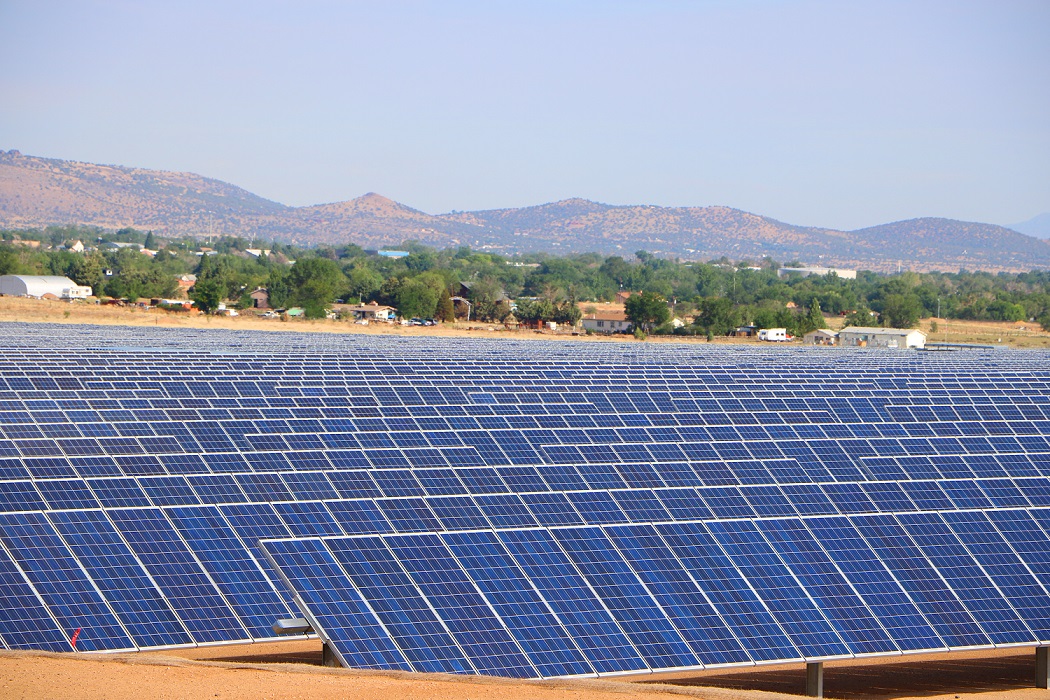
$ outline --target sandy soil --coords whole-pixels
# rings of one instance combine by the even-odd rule
[[[254,700],[270,698],[401,700],[445,699],[488,700],[515,698],[527,700],[670,700],[679,696],[717,700],[788,700],[804,691],[804,669],[799,665],[730,673],[716,671],[662,678],[640,677],[629,682],[598,680],[556,681],[519,681],[493,678],[361,671],[320,667],[320,642],[314,641],[215,647],[136,654],[51,654],[43,652],[0,652],[0,697],[27,700],[41,698],[139,700],[143,698]],[[1050,692],[1033,688],[1034,656],[1032,649],[934,655],[906,661],[898,658],[827,663],[824,696],[831,698],[898,700],[1035,700],[1050,697]]]

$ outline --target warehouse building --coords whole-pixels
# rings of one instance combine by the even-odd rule
[[[865,347],[912,348],[921,348],[925,347],[926,335],[922,331],[911,329],[905,329],[870,327],[847,327],[840,330],[838,339],[841,346]]]
[[[25,296],[39,298],[49,295],[64,299],[83,299],[92,295],[92,287],[77,285],[74,281],[66,277],[56,276],[12,275],[0,276],[0,295],[19,296]]]

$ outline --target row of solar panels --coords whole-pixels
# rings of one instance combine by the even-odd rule
[[[1045,353],[919,354],[673,346],[491,342],[15,326],[0,324],[0,435],[0,618],[0,639],[7,646],[67,649],[76,630],[79,649],[140,648],[269,638],[271,622],[294,612],[271,564],[256,547],[261,538],[298,597],[297,604],[348,664],[531,676],[592,674],[1045,641],[1047,587],[1050,426],[1050,357]]]
[[[128,438],[14,441],[7,450],[0,446],[0,479],[100,477],[368,468],[381,470],[436,467],[531,466],[547,471],[562,484],[568,479],[578,482],[593,476],[610,489],[645,478],[647,485],[660,485],[661,477],[654,475],[652,465],[670,463],[674,471],[695,471],[704,484],[830,481],[867,481],[894,478],[939,478],[1025,476],[1047,473],[1044,453],[1050,448],[1043,436],[1001,436],[928,439],[847,440],[740,442],[624,443],[534,446],[518,440],[501,441],[498,434],[482,433],[461,435],[454,446],[372,447],[366,442],[355,449],[316,447],[278,451],[239,450],[230,440],[199,441],[177,436],[135,440]]]
[[[267,541],[262,545],[315,624],[348,666],[537,677],[627,673],[749,663],[1041,643],[1050,638],[1050,599],[1047,595],[1046,512],[1033,510],[813,519],[613,526]]]
[[[818,484],[773,484],[701,487],[659,485],[606,488],[579,483],[561,490],[529,474],[505,475],[487,472],[457,474],[450,470],[393,471],[381,477],[362,471],[298,472],[290,473],[43,480],[7,482],[0,496],[0,512],[250,503],[271,503],[280,512],[299,513],[297,502],[310,502],[332,526],[323,534],[362,533],[341,517],[366,507],[354,499],[368,499],[377,522],[395,522],[394,530],[449,529],[451,522],[469,522],[471,527],[484,527],[512,502],[525,518],[520,524],[613,523],[670,519],[717,519],[969,509],[1050,507],[1050,480],[1045,477]],[[295,523],[289,523],[290,530],[299,535],[319,534],[313,531],[298,532]],[[412,509],[414,520],[401,514]]]
[[[525,673],[544,676],[618,672],[860,654],[1047,642],[1050,638],[1050,564],[1047,560],[1049,513],[1046,509],[973,511],[720,521],[480,530],[326,538],[344,573],[320,576],[294,553],[324,550],[317,539],[291,540],[283,522],[266,505],[0,514],[0,577],[6,594],[0,616],[0,638],[8,648],[68,649],[75,629],[78,650],[139,648],[268,638],[273,620],[289,615],[286,602],[267,577],[269,569],[250,542],[279,537],[263,544],[278,566],[326,639],[354,666],[398,668],[401,664],[361,662],[361,650],[375,641],[375,626],[385,625],[390,641],[405,653],[410,646],[392,626],[412,609],[381,610],[384,598],[403,596],[420,609],[460,611],[460,640],[490,632],[492,605],[516,603],[528,608],[522,594],[540,595],[562,626],[582,618],[597,628],[562,629],[578,645],[584,639],[609,651],[597,629],[619,630],[637,651],[647,644],[669,644],[669,628],[687,636],[692,661],[653,654],[586,671]],[[469,604],[437,605],[431,598],[454,594],[436,571],[455,571],[465,557],[481,555],[483,541],[503,559],[467,570]],[[654,592],[645,578],[652,561],[664,558],[678,583]],[[707,600],[706,625],[684,624],[667,615]],[[413,576],[406,582],[369,582],[375,550],[391,576]],[[500,601],[477,602],[512,577],[519,588]],[[425,541],[440,550],[428,555],[399,553],[401,543]],[[644,551],[604,539],[615,535],[652,540]],[[508,667],[476,666],[477,671],[520,676],[520,663]],[[353,620],[352,610],[379,616],[366,624]],[[471,670],[421,666],[409,656],[412,670]],[[631,629],[641,616],[657,628]],[[717,647],[736,638],[736,655]],[[449,557],[442,544],[462,543]],[[355,570],[345,557],[364,556]],[[335,607],[318,606],[319,595]],[[545,635],[559,627],[543,623]],[[652,595],[668,596],[654,605]]]

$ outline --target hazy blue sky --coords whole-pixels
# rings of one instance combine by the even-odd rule
[[[1050,210],[1050,1],[860,1],[434,2],[197,2],[0,0],[0,148],[42,156],[201,173],[291,206],[336,201],[375,191],[430,213],[536,204],[577,196],[614,204],[729,205],[805,225],[851,228],[928,215],[1008,224]]]

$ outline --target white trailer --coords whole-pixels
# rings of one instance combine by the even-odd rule
[[[772,328],[768,329],[760,329],[758,335],[758,339],[762,341],[777,342],[785,342],[789,340],[789,337],[785,328]]]

